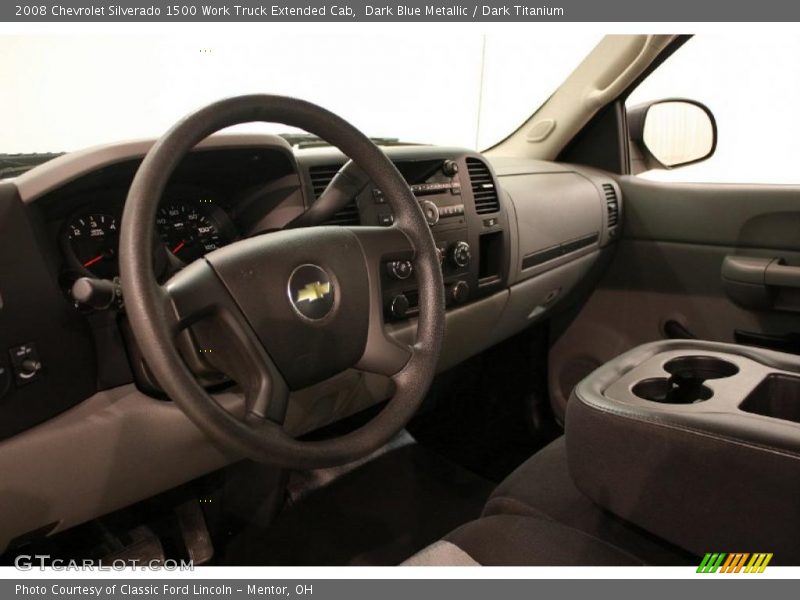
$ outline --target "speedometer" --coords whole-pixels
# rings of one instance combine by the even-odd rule
[[[171,202],[162,206],[158,211],[156,223],[159,235],[162,241],[175,256],[185,263],[189,263],[222,246],[226,243],[220,230],[220,225],[210,211],[201,206],[186,202]]]

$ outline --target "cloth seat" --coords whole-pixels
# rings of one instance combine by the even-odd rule
[[[644,564],[635,557],[602,541],[553,521],[535,517],[516,515],[493,515],[465,524],[446,536],[443,540],[425,549],[405,562],[405,566],[634,566]]]
[[[573,483],[568,471],[564,438],[561,437],[537,453],[506,478],[496,489],[485,505],[481,518],[458,528],[441,540],[410,558],[405,565],[510,565],[547,566],[599,566],[648,564],[659,565],[684,565],[697,564],[696,557],[664,542],[603,510],[582,494]]]

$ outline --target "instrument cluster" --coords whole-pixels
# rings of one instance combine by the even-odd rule
[[[208,253],[232,242],[239,237],[231,218],[215,196],[202,189],[167,189],[156,216],[156,228],[158,239],[153,241],[157,250],[159,245],[167,252],[155,252],[157,273],[163,272],[168,262],[177,268],[188,264]],[[123,207],[123,202],[98,202],[85,205],[66,218],[61,229],[60,244],[69,271],[80,276],[89,276],[104,279],[112,279],[119,274],[118,256],[119,232]]]

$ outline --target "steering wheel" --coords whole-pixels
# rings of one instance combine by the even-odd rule
[[[146,364],[164,391],[201,430],[220,445],[257,461],[289,468],[317,468],[350,462],[375,451],[405,426],[420,405],[434,376],[444,333],[444,298],[442,276],[431,232],[410,189],[392,162],[372,141],[345,120],[316,105],[293,98],[269,95],[248,95],[218,101],[185,117],[156,142],[140,165],[128,194],[121,223],[119,258],[122,287],[132,331]],[[338,147],[354,164],[339,181],[360,169],[384,194],[396,218],[390,227],[295,227],[235,242],[203,256],[159,285],[153,271],[153,240],[157,207],[172,172],[194,145],[219,129],[255,121],[275,122],[305,130]],[[295,440],[282,426],[291,391],[312,385],[350,368],[382,374],[394,380],[394,394],[384,408],[366,424],[345,435],[320,441]],[[413,259],[419,290],[419,318],[414,345],[396,342],[385,330],[379,271],[386,260]],[[241,410],[227,411],[203,387],[220,379],[221,373],[237,382],[245,398]]]

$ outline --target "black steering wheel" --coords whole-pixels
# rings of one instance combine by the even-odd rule
[[[132,331],[145,361],[164,391],[200,429],[220,444],[257,461],[290,468],[313,468],[340,464],[367,455],[391,439],[409,421],[424,398],[434,375],[444,333],[444,298],[442,276],[431,232],[409,187],[388,157],[371,141],[347,121],[320,107],[298,99],[267,95],[249,95],[218,101],[188,116],[167,132],[149,151],[138,170],[129,191],[121,223],[119,258],[122,287]],[[383,192],[396,218],[391,227],[296,227],[239,241],[215,251],[187,266],[161,286],[153,273],[153,240],[157,207],[172,172],[194,145],[219,129],[255,121],[276,122],[306,130],[339,148],[356,166],[346,168],[339,184],[359,169]],[[395,392],[385,407],[369,422],[349,434],[321,441],[296,441],[281,427],[291,391],[312,385],[350,368],[379,373],[392,378]],[[411,347],[393,340],[384,329],[379,271],[386,260],[413,259],[419,290],[419,318],[415,343]],[[244,395],[243,412],[228,412],[203,387],[220,379],[220,372],[238,383]],[[335,209],[336,200],[324,212]]]

